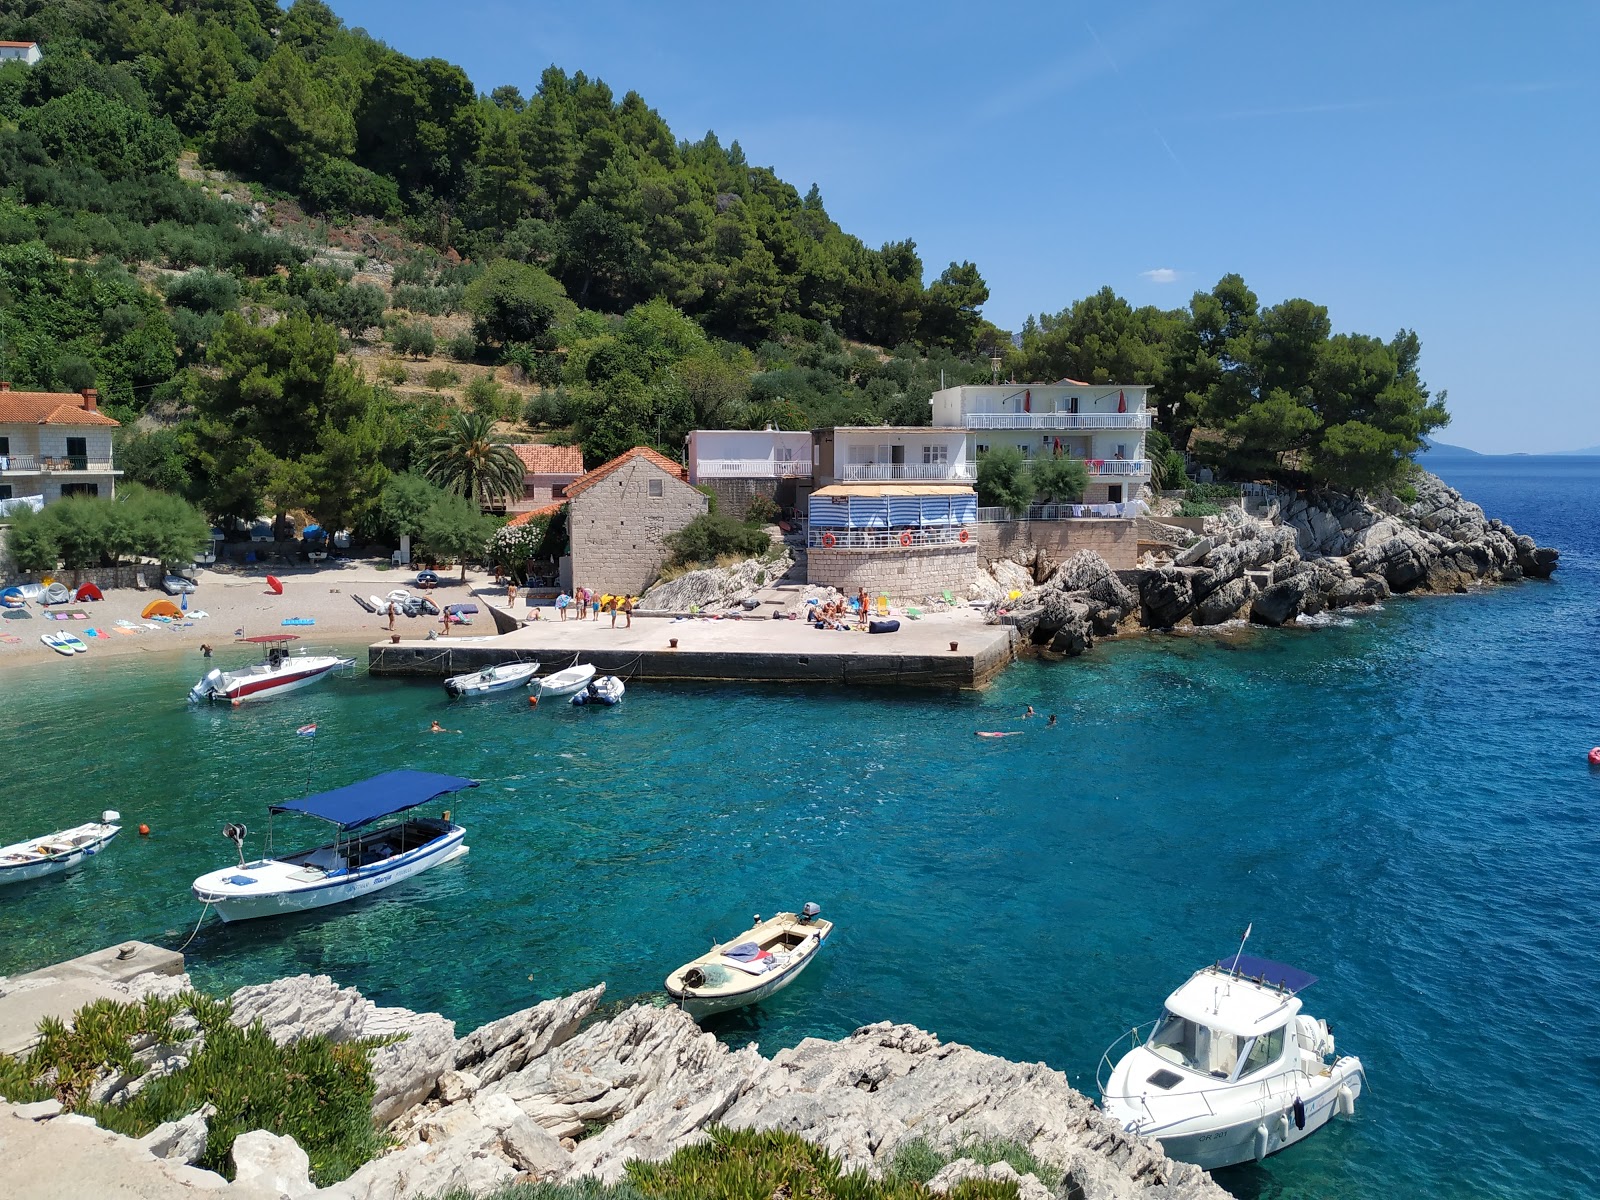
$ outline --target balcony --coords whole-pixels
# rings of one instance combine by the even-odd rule
[[[0,473],[36,474],[43,473],[76,472],[106,474],[116,473],[111,461],[96,461],[83,456],[42,456],[11,454],[0,456]]]
[[[831,528],[808,523],[807,544],[810,548],[864,550],[902,550],[928,546],[956,546],[973,544],[971,531],[962,526],[922,526],[896,530]]]
[[[1137,477],[1149,475],[1149,460],[1093,459],[1075,459],[1084,464],[1090,477]],[[976,463],[969,459],[968,466],[974,479],[976,474]]]
[[[809,478],[813,472],[812,463],[803,459],[791,460],[701,459],[694,466],[699,478]]]
[[[1142,430],[1150,428],[1151,414],[1147,411],[1122,413],[1025,413],[975,412],[964,414],[963,423],[969,429],[1103,430]]]
[[[970,482],[975,479],[975,465],[969,462],[958,461],[937,464],[875,463],[849,463],[840,468],[839,479],[845,482],[893,481],[926,482]]]

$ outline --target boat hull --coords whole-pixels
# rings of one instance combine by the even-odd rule
[[[62,872],[79,865],[105,848],[120,831],[120,827],[109,826],[109,832],[68,850],[29,862],[7,864],[0,861],[0,885],[24,882]]]
[[[336,670],[353,665],[352,659],[334,657],[296,658],[284,659],[282,666],[269,666],[232,673],[214,672],[195,685],[190,694],[192,701],[210,700],[238,705],[271,699],[310,686]]]
[[[218,872],[196,881],[193,891],[197,899],[211,906],[225,922],[249,920],[317,909],[347,902],[381,891],[425,871],[465,855],[469,849],[464,843],[465,830],[455,826],[452,831],[419,848],[370,867],[364,867],[304,887],[248,894],[229,894],[207,885],[207,881],[232,872]],[[250,871],[252,864],[238,870]]]
[[[696,1021],[761,1002],[793,983],[818,956],[833,930],[832,922],[820,919],[805,923],[794,913],[780,913],[765,922],[758,923],[745,935],[717,947],[673,972],[664,983],[669,996]],[[726,947],[748,940],[774,950],[786,949],[790,956],[786,965],[758,975],[738,973],[721,954]],[[720,969],[724,977],[690,985],[690,973],[697,968],[706,973]]]
[[[493,694],[508,691],[527,686],[535,677],[539,663],[526,664],[511,664],[453,677],[446,681],[445,688],[452,696],[473,697]],[[491,672],[495,674],[489,678],[484,677]]]
[[[773,972],[773,978],[763,981],[752,990],[733,996],[710,998],[703,998],[690,995],[678,999],[681,1008],[697,1021],[726,1012],[749,1006],[767,999],[796,980],[817,956],[817,951],[805,957],[799,964],[784,972]]]
[[[556,698],[571,695],[585,688],[595,676],[596,672],[592,666],[585,664],[583,668],[570,668],[535,681],[534,686],[540,699]]]

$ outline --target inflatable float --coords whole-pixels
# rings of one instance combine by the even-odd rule
[[[1594,747],[1588,753],[1588,761],[1591,766],[1600,767],[1600,747]]]

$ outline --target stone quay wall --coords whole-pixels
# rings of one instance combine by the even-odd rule
[[[1031,561],[1039,554],[1060,562],[1080,550],[1093,550],[1113,570],[1133,569],[1138,562],[1137,534],[1133,520],[1117,518],[1071,518],[1069,519],[982,523],[975,526],[978,546],[986,562],[1006,558],[1021,562]]]
[[[851,595],[864,588],[872,598],[883,595],[898,603],[917,603],[948,590],[963,601],[976,575],[980,537],[964,545],[901,547],[869,550],[813,546],[807,550],[807,581],[812,584],[832,586]]]

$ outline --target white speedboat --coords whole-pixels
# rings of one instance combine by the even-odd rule
[[[792,983],[814,959],[833,928],[833,923],[819,917],[820,907],[808,902],[799,914],[783,912],[763,922],[758,915],[751,929],[726,943],[715,945],[706,953],[676,969],[664,984],[669,995],[696,1020],[759,1002]]]
[[[610,706],[620,703],[626,690],[622,680],[614,676],[603,676],[593,680],[572,696],[571,703],[577,707],[592,704]]]
[[[0,885],[25,881],[63,871],[100,852],[119,833],[120,814],[111,809],[102,813],[101,822],[85,824],[0,848]]]
[[[271,645],[265,661],[232,671],[213,670],[196,683],[189,694],[190,701],[221,700],[237,705],[271,698],[309,686],[335,670],[352,667],[355,661],[349,657],[290,654],[280,645]],[[292,635],[273,635],[273,638],[247,639],[254,642]]]
[[[456,791],[478,786],[474,780],[427,772],[394,771],[336,790],[270,806],[268,814],[299,813],[326,820],[337,828],[333,841],[280,857],[271,857],[271,829],[268,834],[268,856],[247,863],[242,850],[247,828],[231,823],[222,832],[239,847],[240,864],[203,875],[194,881],[192,892],[201,902],[214,908],[225,921],[243,920],[319,908],[365,896],[468,853],[464,829],[451,821],[448,809],[439,817],[407,817],[392,821],[384,820]]]
[[[591,664],[581,664],[563,670],[537,680],[534,685],[540,698],[545,699],[573,694],[586,687],[596,674],[596,668]]]
[[[1334,1057],[1334,1039],[1328,1024],[1303,1013],[1298,993],[1317,979],[1292,967],[1242,953],[1199,971],[1168,997],[1163,1013],[1155,1022],[1132,1030],[1106,1051],[1097,1075],[1103,1109],[1131,1132],[1158,1140],[1168,1155],[1209,1170],[1266,1158],[1327,1125],[1335,1115],[1350,1115],[1364,1087],[1364,1072],[1358,1057]],[[1132,1046],[1112,1065],[1125,1042]]]
[[[469,697],[486,695],[509,690],[527,685],[537,673],[540,663],[510,663],[494,665],[481,670],[448,678],[445,684],[446,690],[453,696]]]

